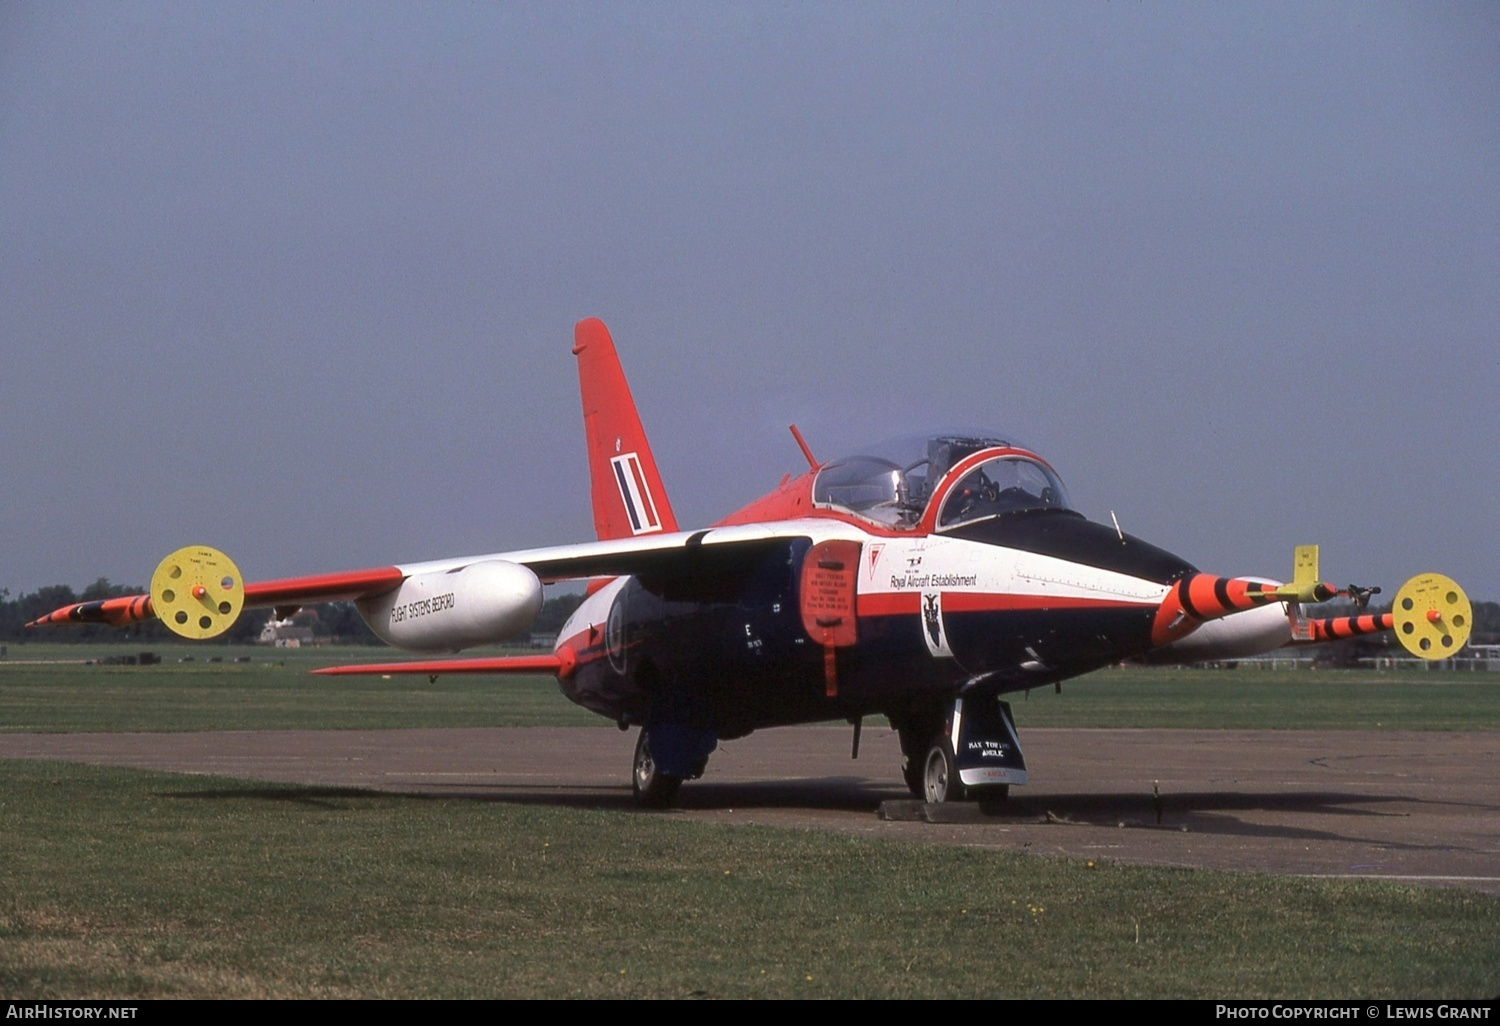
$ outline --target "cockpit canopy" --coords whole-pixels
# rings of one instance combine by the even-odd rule
[[[933,526],[942,529],[997,516],[1035,510],[1072,510],[1065,488],[1050,467],[1026,454],[1014,451],[1019,446],[1011,437],[990,432],[959,431],[906,436],[864,448],[856,455],[832,461],[820,469],[813,486],[814,504],[838,509],[888,527],[910,530],[921,522],[930,506],[939,510]],[[956,481],[942,482],[950,470],[973,455],[992,449],[998,450],[993,458],[981,461]]]

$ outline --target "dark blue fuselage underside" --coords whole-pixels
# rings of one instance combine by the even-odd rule
[[[676,722],[729,739],[766,727],[884,714],[899,722],[917,708],[944,702],[966,688],[993,694],[1039,686],[1083,674],[1149,649],[1154,606],[1110,605],[944,612],[943,620],[953,658],[935,657],[924,640],[920,613],[860,617],[854,646],[837,649],[831,687],[822,646],[806,634],[799,610],[799,583],[808,540],[794,539],[699,568],[696,574],[628,580],[610,613],[610,639],[586,654],[563,688],[570,699],[616,721],[633,723]],[[1009,531],[1003,543],[992,526],[969,540],[1058,553],[1083,553],[1087,563],[1165,583],[1192,568],[1173,555],[1075,516],[1027,521],[1026,530]]]

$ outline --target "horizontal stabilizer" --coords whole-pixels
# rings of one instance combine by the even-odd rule
[[[312,671],[317,675],[380,675],[419,674],[434,676],[442,674],[524,674],[551,673],[561,678],[570,676],[577,662],[571,651],[564,649],[556,653],[545,655],[410,661],[330,667]]]

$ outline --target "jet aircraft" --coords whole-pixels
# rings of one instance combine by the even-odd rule
[[[328,668],[323,674],[553,673],[568,698],[625,728],[639,727],[631,781],[642,805],[669,806],[683,781],[699,777],[718,742],[772,727],[838,719],[854,724],[854,753],[864,717],[883,716],[899,734],[905,783],[929,803],[1001,796],[1028,776],[1006,693],[1057,683],[1124,660],[1185,663],[1241,657],[1299,644],[1392,630],[1411,653],[1429,660],[1454,655],[1467,639],[1473,613],[1461,589],[1441,574],[1420,574],[1401,588],[1391,612],[1310,620],[1300,606],[1346,595],[1362,603],[1373,589],[1337,588],[1318,579],[1316,546],[1297,548],[1292,583],[1201,573],[1184,559],[1076,511],[1055,468],[1007,433],[973,428],[930,431],[863,447],[845,457],[820,462],[794,426],[808,470],[709,528],[679,530],[609,331],[592,317],[574,328],[597,541],[246,584],[227,555],[195,545],[174,552],[157,567],[149,594],[69,605],[32,622],[129,624],[156,618],[185,638],[209,638],[224,632],[245,607],[271,608],[282,619],[304,604],[351,599],[374,632],[391,646],[422,653],[453,653],[527,632],[542,605],[544,584],[587,579],[586,597],[564,627],[551,655],[434,659]]]

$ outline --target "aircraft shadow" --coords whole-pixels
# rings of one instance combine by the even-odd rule
[[[176,790],[158,793],[158,797],[182,800],[221,801],[250,800],[292,803],[311,807],[336,808],[349,801],[392,797],[425,801],[458,801],[658,813],[639,809],[628,786],[606,788],[593,785],[501,785],[490,782],[478,783],[446,782],[440,786],[391,789],[276,785]],[[747,783],[685,783],[675,810],[700,811],[777,808],[874,814],[882,801],[907,796],[903,789],[871,789],[857,778],[834,777]]]
[[[1377,820],[1410,819],[1410,812],[1388,809],[1392,804],[1449,805],[1453,802],[1428,803],[1411,797],[1323,791],[1293,792],[1213,792],[1178,792],[1162,796],[1160,803],[1152,796],[1138,793],[1027,796],[1012,798],[977,815],[973,821],[1014,824],[1045,823],[1061,825],[1155,830],[1214,836],[1313,841],[1369,841],[1394,850],[1445,851],[1462,850],[1450,844],[1426,844],[1362,837],[1357,828]],[[1297,817],[1298,822],[1265,823],[1254,820],[1255,814]],[[1349,833],[1329,828],[1335,825],[1352,829]]]
[[[1408,817],[1408,813],[1385,808],[1395,803],[1429,804],[1409,797],[1326,791],[1294,792],[1186,792],[1163,795],[1160,802],[1139,792],[1017,795],[1002,803],[981,806],[969,803],[925,807],[900,787],[874,786],[864,778],[825,777],[751,782],[690,782],[683,787],[676,809],[658,813],[637,809],[629,788],[570,785],[498,786],[492,783],[446,783],[440,786],[395,790],[274,785],[164,791],[160,797],[206,801],[252,800],[282,802],[331,810],[348,807],[349,802],[391,797],[421,801],[452,801],[630,812],[653,815],[689,812],[787,810],[844,814],[885,814],[886,818],[968,826],[1008,826],[1107,827],[1215,836],[1309,841],[1362,840],[1358,826],[1373,820]],[[1403,842],[1384,837],[1372,842],[1394,850],[1427,851],[1459,850],[1452,845]],[[1296,817],[1294,822],[1268,823],[1255,821],[1255,814]],[[1354,829],[1349,833],[1329,828],[1336,824]]]

